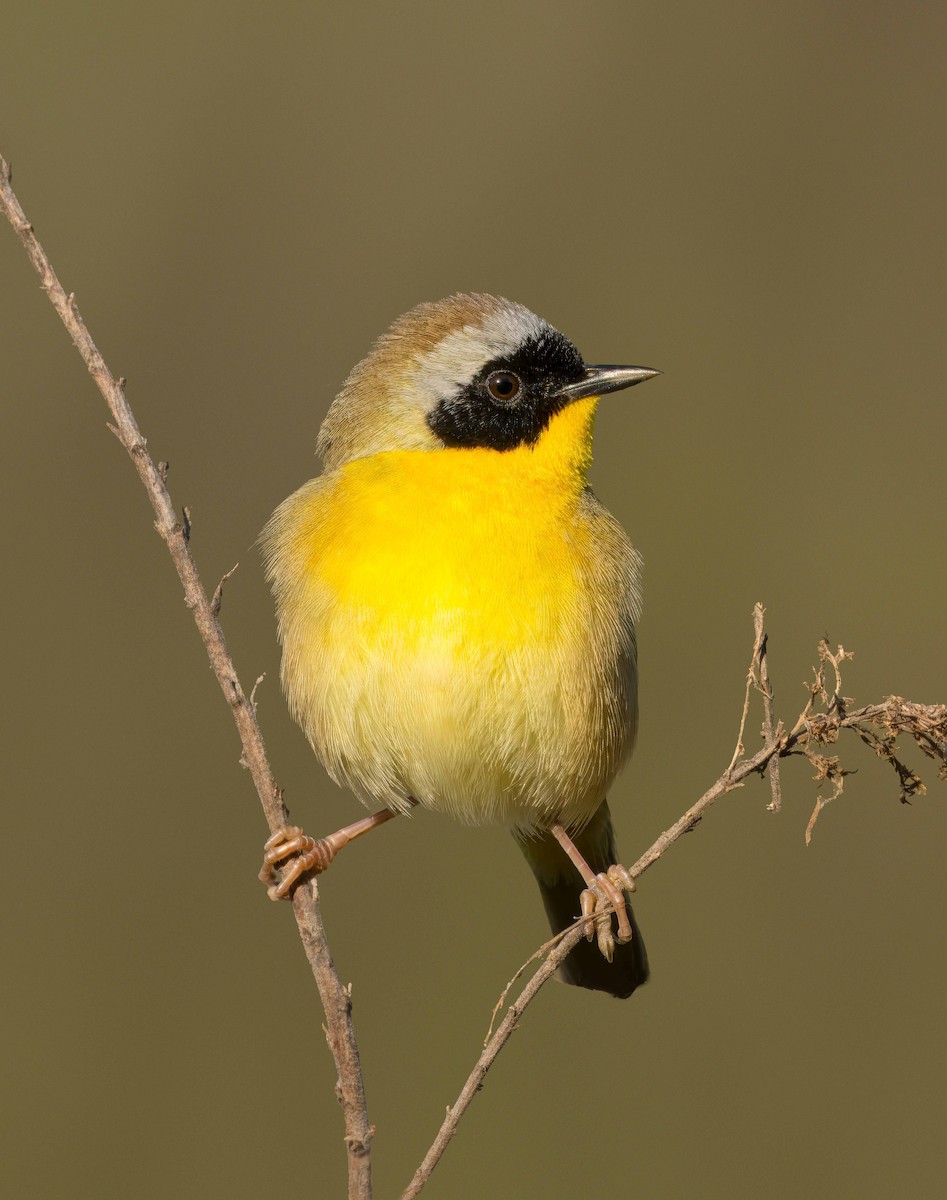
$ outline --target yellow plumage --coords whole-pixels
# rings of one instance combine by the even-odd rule
[[[283,648],[283,683],[292,711],[332,776],[368,802],[406,808],[409,797],[459,818],[537,828],[553,820],[581,826],[593,815],[633,742],[636,720],[633,609],[637,595],[637,558],[620,527],[588,492],[585,480],[596,401],[580,400],[555,416],[537,444],[502,453],[484,448],[385,452],[350,462],[306,485],[280,507],[264,534],[264,548],[276,595]]]

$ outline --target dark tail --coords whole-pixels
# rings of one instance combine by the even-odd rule
[[[630,905],[629,916],[633,932],[631,941],[615,946],[613,961],[609,963],[600,952],[595,941],[588,942],[583,938],[568,956],[560,969],[560,977],[567,983],[608,993],[619,998],[627,998],[650,977],[646,950]],[[580,912],[580,895],[585,883],[554,837],[547,832],[533,837],[517,834],[516,838],[537,880],[551,928],[555,934],[573,924]],[[603,802],[591,822],[573,839],[581,854],[597,874],[618,862],[611,817],[607,802]]]

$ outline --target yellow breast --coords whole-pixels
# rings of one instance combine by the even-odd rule
[[[357,460],[306,485],[277,511],[263,538],[277,600],[283,649],[283,680],[292,710],[330,773],[368,802],[404,806],[408,797],[468,820],[500,820],[523,826],[545,823],[554,816],[577,822],[593,813],[632,742],[635,720],[634,648],[631,616],[636,559],[618,526],[590,496],[585,483],[595,402],[583,400],[558,413],[535,448],[388,452]]]

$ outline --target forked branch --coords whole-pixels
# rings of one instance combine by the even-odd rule
[[[736,747],[727,769],[682,816],[649,847],[628,870],[636,880],[684,834],[695,828],[708,808],[721,797],[742,786],[750,775],[771,773],[770,811],[779,811],[781,804],[778,769],[781,758],[804,754],[817,769],[816,779],[830,781],[834,789],[830,797],[819,796],[806,830],[807,844],[817,815],[829,800],[840,794],[846,773],[835,758],[827,759],[818,749],[837,740],[841,729],[851,729],[895,769],[901,782],[900,797],[903,802],[925,790],[920,778],[902,762],[896,740],[904,734],[939,765],[938,778],[947,781],[947,706],[914,704],[893,696],[880,703],[849,711],[841,694],[841,663],[852,656],[840,646],[834,654],[824,640],[819,643],[819,660],[807,704],[788,735],[774,716],[773,693],[768,674],[763,605],[754,606],[754,641]],[[447,1146],[496,1057],[516,1027],[525,1009],[582,936],[580,921],[546,945],[530,959],[545,958],[489,1037],[456,1102],[449,1108],[434,1143],[401,1199],[411,1200],[418,1195]],[[752,691],[762,695],[764,746],[748,758],[743,744]],[[514,982],[530,966],[527,962],[507,986],[493,1015],[500,1011]],[[834,668],[833,688],[826,686],[826,667]],[[816,711],[817,700],[825,707]]]

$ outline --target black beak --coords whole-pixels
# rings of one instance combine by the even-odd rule
[[[568,402],[594,396],[599,396],[624,389],[645,381],[661,373],[657,370],[638,366],[591,365],[586,367],[586,374],[585,378],[564,386],[557,391],[556,396]]]

